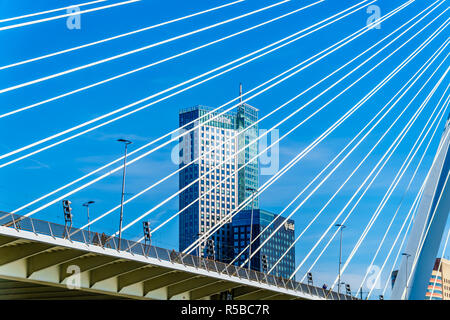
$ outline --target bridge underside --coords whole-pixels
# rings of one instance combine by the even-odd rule
[[[48,237],[54,241],[37,241],[32,238],[35,234],[28,235],[28,239],[22,237],[25,231],[8,230],[16,233],[5,235],[0,226],[0,299],[187,299],[218,299],[220,294],[227,291],[232,292],[234,300],[261,299],[317,299],[321,297],[308,297],[277,291],[277,287],[269,288],[263,284],[250,285],[231,278],[220,277],[211,272],[193,272],[162,265],[152,264],[125,256],[115,250],[98,247],[90,250],[77,249],[75,243],[71,246],[57,244],[58,241],[72,243],[68,240]]]

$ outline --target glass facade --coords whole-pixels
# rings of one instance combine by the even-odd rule
[[[261,245],[280,224],[284,224],[273,237],[255,254],[251,260],[251,269],[258,271],[263,272],[261,262],[262,255],[267,255],[267,271],[269,271],[276,262],[288,249],[295,239],[295,224],[293,220],[287,220],[283,217],[280,217],[260,237],[253,242],[252,249],[252,253]],[[232,220],[234,254],[236,256],[245,249],[250,242],[251,217],[252,209],[240,211]],[[255,239],[278,215],[262,209],[253,209],[253,219],[252,238]],[[270,273],[274,275],[289,278],[295,269],[295,247],[292,247],[277,266]],[[235,263],[237,265],[242,265],[249,256],[248,249],[247,252],[243,253]]]
[[[180,140],[180,166],[181,170],[179,176],[179,189],[186,189],[180,193],[179,202],[180,213],[179,232],[179,248],[181,252],[200,236],[217,224],[221,220],[226,219],[237,206],[238,201],[237,192],[237,178],[235,173],[237,166],[236,116],[235,114],[228,114],[222,115],[213,121],[206,122],[217,113],[204,116],[211,110],[207,107],[197,106],[180,112],[179,119],[180,128],[188,130],[198,125],[198,127]],[[231,237],[231,230],[228,223],[214,234],[215,254],[215,259],[226,261],[232,256]],[[203,242],[200,249],[192,253],[204,256],[205,245]],[[199,155],[203,155],[202,159],[188,165],[187,164],[194,161]],[[193,123],[185,127],[185,125],[193,121]]]
[[[244,103],[239,106],[237,112],[236,125],[238,132],[241,132],[247,128],[248,129],[238,136],[238,150],[242,150],[238,156],[238,164],[239,168],[244,167],[238,172],[239,187],[239,195],[238,200],[240,204],[248,198],[252,197],[252,189],[255,190],[259,188],[259,164],[257,156],[258,154],[258,143],[256,142],[250,145],[251,142],[256,140],[258,136],[258,124],[254,125],[253,127],[249,128],[253,124],[258,121],[258,110],[250,105]],[[259,208],[258,196],[253,199],[253,207],[255,208]],[[243,208],[247,209],[251,209],[252,203],[250,202]]]
[[[181,110],[179,116],[179,127],[187,130],[198,127],[180,140],[180,162],[179,188],[184,190],[180,193],[179,200],[180,215],[179,222],[179,248],[181,252],[203,234],[217,224],[220,220],[228,217],[244,200],[252,197],[252,190],[257,190],[259,186],[258,142],[251,144],[258,136],[258,126],[250,127],[258,121],[258,109],[244,103],[237,107],[237,112],[222,114],[212,121],[208,121],[219,114],[208,107],[202,106],[197,106],[187,109]],[[233,259],[236,249],[231,219],[213,235],[215,250],[215,259],[222,261],[229,262]],[[271,253],[286,247],[278,242],[286,242],[287,233],[280,232],[281,236],[274,237],[274,241],[269,241],[263,252],[267,252],[269,264],[277,260]],[[289,261],[290,253],[287,258],[283,260],[278,269],[280,274],[287,274],[287,269],[285,261]],[[201,244],[201,248],[192,254],[205,255],[205,244]],[[259,206],[258,197],[254,197],[253,206],[256,211]],[[251,202],[244,207],[244,212],[252,208]],[[260,224],[253,229],[255,234],[259,232]],[[203,156],[201,160],[188,165],[200,156]],[[259,268],[259,259],[255,266]],[[242,151],[236,156],[238,149]]]

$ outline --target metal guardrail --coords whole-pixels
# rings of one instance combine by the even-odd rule
[[[121,238],[120,245],[117,237],[109,236],[104,233],[100,233],[79,229],[41,220],[0,211],[0,226],[4,226],[12,228],[50,236],[54,238],[61,238],[90,245],[95,245],[109,248],[131,253],[133,255],[137,255],[154,258],[186,266],[212,271],[231,276],[237,276],[239,278],[275,286],[285,289],[292,290],[332,300],[358,300],[351,296],[323,289],[315,286],[252,270],[214,260],[204,258],[196,256],[141,243]]]

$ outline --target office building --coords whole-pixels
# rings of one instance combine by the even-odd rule
[[[425,299],[429,299],[434,300],[450,300],[450,261],[446,259],[441,258],[437,258],[434,265],[425,296]]]
[[[256,239],[251,248],[253,252],[264,242],[279,225],[283,225],[275,234],[253,257],[250,265],[251,269],[264,272],[261,261],[262,256],[266,254],[267,260],[267,271],[271,269],[279,258],[287,251],[294,240],[295,236],[295,225],[293,220],[287,220],[283,217],[278,218],[257,240],[256,238],[268,225],[279,216],[263,209],[253,209],[253,226],[251,223],[252,209],[241,211],[234,217],[232,223],[234,252],[236,256],[246,248],[250,242],[250,234],[252,234],[252,239]],[[286,278],[289,278],[295,270],[295,247],[292,247],[270,274]],[[234,264],[238,265],[242,265],[250,255],[247,249]]]

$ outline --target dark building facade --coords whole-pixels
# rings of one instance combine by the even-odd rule
[[[269,241],[255,254],[251,260],[251,269],[262,272],[264,271],[262,267],[261,260],[262,255],[266,255],[267,259],[267,271],[271,269],[276,262],[288,249],[295,239],[295,224],[293,220],[287,220],[283,217],[280,217],[252,244],[252,253],[260,246],[281,223],[283,225]],[[233,219],[232,224],[234,253],[236,257],[241,251],[245,249],[250,242],[251,216],[251,209],[240,211]],[[278,215],[262,209],[254,209],[252,235],[253,239],[267,227]],[[295,269],[295,246],[294,245],[270,274],[286,278],[289,278]],[[247,252],[243,253],[235,263],[237,265],[241,265],[248,258],[249,254],[248,249]]]

